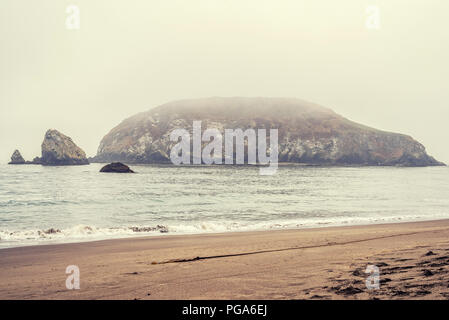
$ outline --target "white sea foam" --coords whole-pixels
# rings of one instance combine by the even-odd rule
[[[173,234],[180,234],[220,233],[231,232],[254,231],[293,229],[336,226],[373,224],[428,220],[428,217],[418,216],[410,216],[406,219],[399,217],[357,218],[350,219],[346,218],[327,220],[316,220],[310,219],[307,221],[302,220],[290,221],[249,222],[245,221],[212,221],[183,224],[175,223],[165,226],[160,225],[150,226],[95,227],[97,226],[77,225],[72,227],[59,229],[53,228],[40,230],[36,229],[20,230],[0,230],[0,248],[49,243],[60,243],[79,242],[130,237],[170,235]],[[436,216],[432,219],[443,219],[447,216]]]

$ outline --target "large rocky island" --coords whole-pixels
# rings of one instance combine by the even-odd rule
[[[382,131],[353,122],[324,107],[297,99],[283,98],[208,98],[171,102],[130,117],[111,130],[101,141],[97,154],[91,161],[97,162],[164,163],[170,162],[170,150],[174,143],[170,141],[170,133],[177,128],[183,128],[191,131],[193,121],[201,120],[203,130],[207,128],[216,128],[220,130],[240,128],[244,130],[248,128],[261,129],[277,128],[279,133],[279,162],[284,162],[317,165],[364,165],[387,166],[429,166],[444,165],[427,154],[424,146],[407,135]]]

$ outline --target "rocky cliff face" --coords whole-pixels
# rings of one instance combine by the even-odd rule
[[[20,150],[15,150],[12,156],[11,157],[11,162],[8,163],[10,164],[24,164],[26,163],[24,159],[19,151]]]
[[[131,163],[158,163],[169,162],[170,151],[175,142],[170,142],[170,133],[177,128],[183,128],[192,132],[192,122],[202,120],[202,130],[209,128],[217,128],[223,133],[224,129],[248,128],[261,129],[278,129],[279,153],[279,162],[330,165],[378,165],[423,166],[444,165],[427,154],[423,145],[406,135],[381,131],[355,123],[335,113],[329,109],[297,99],[273,98],[208,98],[173,102],[162,105],[149,111],[138,114],[127,119],[109,132],[101,141],[97,155],[93,160],[99,162],[121,161]]]
[[[82,165],[89,164],[85,152],[81,149],[73,142],[71,138],[64,135],[56,130],[48,130],[45,135],[44,140],[42,144],[42,156],[39,160],[42,165]]]

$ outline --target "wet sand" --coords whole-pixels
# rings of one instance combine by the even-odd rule
[[[445,299],[449,298],[449,220],[361,226],[272,231],[151,237],[100,241],[85,243],[33,246],[0,250],[0,299]],[[80,290],[70,290],[66,288],[66,268],[70,264],[80,268]],[[364,282],[368,276],[365,272],[367,265],[376,265],[380,271],[380,288],[368,290]]]

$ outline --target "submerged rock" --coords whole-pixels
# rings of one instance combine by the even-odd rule
[[[128,228],[134,232],[147,232],[158,231],[162,233],[168,233],[168,229],[166,226],[160,225],[155,226],[157,227],[130,227]]]
[[[50,228],[50,229],[42,231],[40,231],[39,229],[38,234],[42,236],[43,235],[47,235],[61,233],[61,230],[59,229]]]
[[[127,165],[124,164],[119,162],[114,162],[116,163],[112,163],[105,166],[100,170],[100,172],[104,172],[111,173],[109,172],[116,173],[134,173],[134,171],[130,169]]]
[[[378,130],[351,121],[324,107],[298,99],[280,98],[218,98],[184,100],[168,103],[128,118],[110,131],[101,141],[97,154],[93,161],[100,162],[120,161],[130,163],[170,163],[170,151],[175,142],[170,140],[170,133],[175,129],[184,129],[192,133],[192,122],[202,120],[202,129],[216,128],[223,134],[224,129],[278,129],[279,153],[279,162],[297,163],[311,165],[352,165],[397,166],[429,166],[444,165],[427,154],[423,145],[407,135]]]
[[[56,130],[48,130],[45,135],[44,140],[42,144],[42,156],[39,162],[43,165],[51,166],[68,165],[85,165],[89,164],[85,152],[74,143],[71,138],[61,133]],[[37,161],[39,159],[34,159]]]
[[[9,164],[25,164],[26,162],[19,151],[20,150],[15,150],[11,157],[11,162],[10,160]]]

